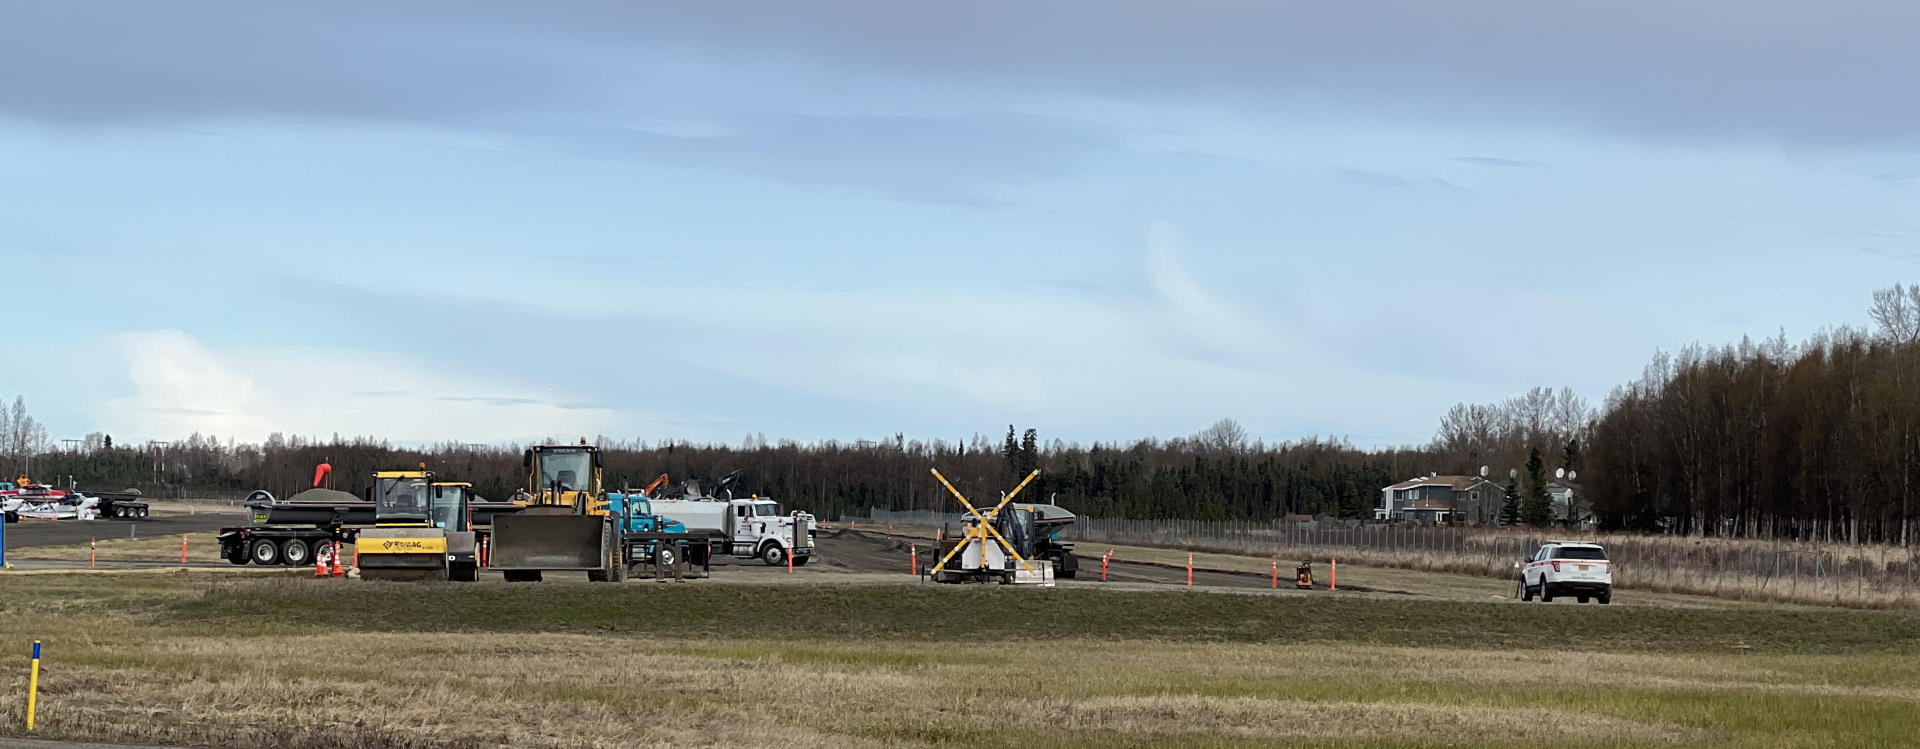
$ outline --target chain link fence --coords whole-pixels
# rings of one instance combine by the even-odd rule
[[[1612,562],[1615,584],[1624,589],[1709,595],[1748,600],[1826,604],[1882,608],[1920,608],[1920,556],[1913,547],[1805,542],[1774,539],[1735,539],[1523,529],[1369,524],[1327,518],[1310,522],[1158,520],[1083,517],[1062,532],[1062,539],[1081,543],[1146,546],[1261,557],[1276,555],[1286,560],[1337,559],[1359,564],[1517,579],[1516,566],[1548,540],[1587,541],[1604,545]],[[962,524],[966,514],[872,509],[863,517],[842,517],[863,524],[933,527]]]

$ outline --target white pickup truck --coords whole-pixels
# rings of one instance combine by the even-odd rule
[[[722,531],[730,541],[723,550],[717,542],[713,551],[739,558],[758,558],[767,565],[776,566],[785,564],[790,554],[795,567],[806,564],[815,554],[814,536],[817,526],[814,516],[803,512],[782,513],[778,502],[766,498],[727,499],[698,498],[694,499],[651,499],[651,508],[655,514],[680,522],[689,532]]]

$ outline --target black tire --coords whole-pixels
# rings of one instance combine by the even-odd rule
[[[449,580],[456,582],[478,582],[478,569],[476,565],[469,563],[453,564],[449,569]]]
[[[1549,584],[1543,577],[1540,584],[1539,594],[1541,602],[1546,603],[1552,603],[1553,597]]]
[[[251,562],[260,566],[278,566],[281,562],[281,546],[271,539],[259,538],[251,541],[247,548],[248,557]]]
[[[796,567],[801,567],[806,565],[810,561],[811,557],[809,556],[795,556],[793,560],[793,565]]]
[[[654,552],[655,561],[656,565],[671,566],[680,561],[680,555],[678,550],[673,544],[661,543]]]
[[[587,575],[589,582],[608,582],[610,579],[609,573],[605,571],[588,571]]]
[[[1533,591],[1531,587],[1527,586],[1523,575],[1519,582],[1520,592],[1520,600],[1524,602],[1533,600]]]
[[[509,570],[503,572],[503,576],[506,582],[540,582],[543,578],[540,570]]]
[[[768,543],[763,547],[758,555],[766,566],[780,566],[786,563],[786,550],[778,543]]]
[[[146,507],[142,507],[137,509],[137,517],[142,518],[147,518],[149,515],[149,508]]]
[[[19,516],[17,512],[13,511],[9,511],[4,514],[4,522],[9,523],[15,523],[19,522]]]
[[[1585,595],[1577,596],[1577,602],[1583,604],[1589,603],[1590,597]]]
[[[1608,591],[1598,595],[1596,599],[1598,604],[1605,605],[1609,604],[1611,596],[1610,591]]]
[[[247,546],[241,544],[234,544],[227,547],[224,556],[232,565],[244,565],[248,563],[249,559]]]
[[[281,547],[281,563],[288,566],[303,566],[313,563],[313,550],[308,541],[297,538],[285,540]]]

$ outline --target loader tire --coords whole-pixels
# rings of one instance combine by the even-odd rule
[[[541,582],[542,578],[541,570],[509,570],[502,573],[505,581],[510,583],[519,582]]]

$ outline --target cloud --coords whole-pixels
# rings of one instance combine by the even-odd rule
[[[1456,156],[1451,159],[1457,162],[1493,168],[1518,169],[1531,169],[1540,168],[1545,166],[1538,162],[1489,156]]]
[[[1449,3],[1401,0],[1365,4],[1275,0],[1203,0],[1175,5],[1149,0],[1072,0],[1041,5],[1013,0],[939,4],[867,0],[629,3],[610,0],[538,5],[499,1],[299,5],[194,1],[133,4],[70,0],[16,8],[0,31],[0,113],[59,123],[114,123],[128,120],[285,117],[372,118],[435,126],[496,128],[562,111],[620,114],[677,98],[730,99],[720,91],[741,90],[800,112],[822,92],[903,103],[930,84],[961,90],[1230,104],[1229,108],[1283,111],[1301,101],[1429,121],[1441,116],[1561,124],[1663,139],[1765,138],[1826,145],[1913,143],[1920,132],[1920,98],[1899,95],[1920,58],[1909,32],[1920,24],[1920,5],[1892,0],[1817,6],[1717,0],[1679,4],[1649,0],[1580,4],[1501,0]],[[671,112],[652,125],[655,133],[679,140],[726,136],[731,126]]]
[[[217,350],[180,330],[143,330],[120,335],[132,395],[105,403],[99,421],[109,432],[173,437],[197,432],[256,441],[273,432],[304,434],[374,434],[399,442],[423,442],[448,438],[507,441],[545,433],[597,433],[609,427],[609,414],[552,405],[533,398],[473,396],[435,396],[431,393],[509,390],[515,386],[466,375],[452,375],[395,354],[288,347]],[[405,387],[386,390],[348,389],[370,383],[392,383]]]

